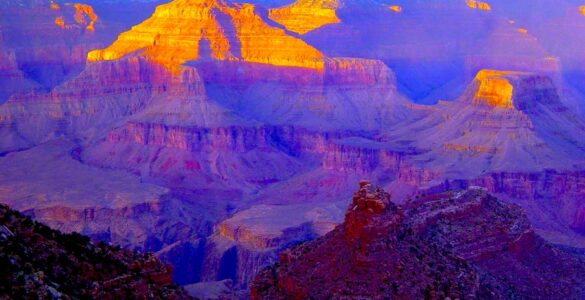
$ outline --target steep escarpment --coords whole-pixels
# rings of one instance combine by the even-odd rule
[[[264,270],[256,278],[251,288],[252,299],[272,298],[276,299],[314,297],[378,297],[390,295],[409,298],[424,297],[441,299],[445,297],[498,298],[547,296],[554,297],[579,297],[585,290],[579,279],[584,266],[582,258],[546,243],[532,231],[526,218],[519,208],[504,203],[477,189],[424,196],[399,207],[392,203],[388,194],[363,182],[346,213],[345,222],[320,239],[293,247],[280,255],[279,264]],[[549,264],[551,268],[540,268]]]
[[[185,291],[172,284],[171,268],[149,254],[141,254],[106,245],[105,243],[93,244],[88,238],[77,233],[67,234],[56,231],[13,210],[4,205],[0,205],[0,264],[4,270],[1,275],[0,296],[10,298],[24,297],[29,298],[58,298],[81,297],[101,298],[118,297],[135,298],[158,297],[170,299],[190,299]]]
[[[149,57],[171,69],[189,61],[205,58],[230,61],[237,60],[271,65],[323,69],[323,57],[320,52],[302,41],[286,34],[284,30],[268,25],[252,4],[232,4],[228,2],[211,0],[176,0],[166,4],[158,6],[152,17],[122,34],[115,42],[105,49],[93,51],[88,54],[88,61],[111,60],[142,50],[141,55]]]

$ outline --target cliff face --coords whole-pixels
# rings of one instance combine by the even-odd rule
[[[262,271],[251,286],[251,298],[256,299],[272,298],[279,299],[314,297],[377,297],[391,295],[402,298],[424,297],[435,299],[462,297],[488,297],[492,298],[529,297],[548,295],[552,297],[577,297],[585,291],[579,281],[582,259],[547,243],[534,234],[521,210],[517,207],[504,204],[478,189],[425,196],[399,207],[392,203],[388,194],[363,182],[346,213],[345,222],[320,239],[291,248],[280,255],[278,264]],[[550,264],[551,268],[540,269],[542,265]],[[563,267],[554,268],[555,263]]]
[[[176,0],[158,7],[150,18],[121,35],[112,45],[102,50],[91,51],[88,55],[88,61],[112,60],[137,51],[144,50],[142,54],[172,69],[186,62],[203,58],[210,58],[218,60],[238,60],[271,65],[323,69],[323,58],[321,53],[298,39],[287,35],[283,30],[268,25],[256,11],[252,4],[232,4],[228,2],[211,0]]]
[[[160,297],[170,299],[190,299],[185,291],[172,284],[171,268],[149,254],[140,254],[101,243],[96,245],[90,242],[88,238],[77,233],[71,234],[63,234],[20,214],[0,204],[0,249],[0,261],[4,270],[0,287],[0,294],[4,297],[58,298],[77,297],[129,297]]]

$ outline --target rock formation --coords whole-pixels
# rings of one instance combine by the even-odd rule
[[[399,131],[408,132],[418,131],[417,147],[424,149],[432,149],[430,155],[437,157],[445,157],[444,152],[457,153],[451,162],[443,161],[432,167],[445,172],[459,172],[456,176],[460,179],[472,177],[491,172],[508,171],[537,172],[549,168],[568,170],[573,170],[580,165],[585,154],[579,137],[585,133],[585,123],[564,105],[556,85],[548,76],[530,73],[484,70],[479,72],[460,99],[452,103],[444,103],[441,108],[427,117]],[[426,133],[424,127],[434,128]],[[473,164],[474,168],[467,168],[466,164]],[[433,126],[442,124],[439,129]],[[463,163],[453,164],[455,160]],[[466,157],[465,161],[457,156]],[[476,173],[468,173],[473,169]]]
[[[585,247],[584,161],[583,118],[571,109],[581,107],[579,92],[569,89],[563,80],[570,78],[579,85],[581,76],[563,76],[568,68],[577,73],[580,63],[567,63],[567,53],[577,57],[582,45],[572,41],[562,54],[546,29],[513,11],[505,1],[397,1],[385,4],[359,1],[298,1],[285,7],[266,9],[259,5],[206,0],[177,0],[160,5],[155,11],[136,9],[125,1],[94,2],[94,13],[87,7],[40,0],[11,0],[0,3],[0,94],[8,101],[0,105],[0,200],[64,232],[79,231],[91,237],[141,251],[155,251],[159,257],[173,264],[176,281],[181,284],[202,283],[198,287],[245,289],[257,271],[276,260],[278,252],[291,244],[324,235],[343,219],[344,198],[351,195],[353,183],[364,177],[391,190],[397,204],[422,191],[433,192],[482,185],[497,196],[523,206],[536,232],[553,242]],[[545,0],[534,3],[518,0],[529,8],[546,3],[553,18],[534,17],[552,28],[567,24],[558,13],[566,5]],[[357,214],[349,222],[366,232],[375,224]],[[402,95],[403,91],[419,102],[461,98],[428,106],[416,105]],[[366,199],[359,205],[377,212],[381,206]],[[425,261],[450,263],[452,258],[440,256]],[[115,40],[112,22],[125,31]],[[434,277],[421,274],[421,282],[432,283]],[[349,230],[355,244],[362,234]],[[570,108],[567,103],[569,91],[575,100]],[[573,41],[582,41],[577,29]]]
[[[385,297],[442,299],[447,298],[492,298],[538,297],[544,295],[548,297],[581,297],[585,291],[582,282],[583,258],[545,242],[533,232],[523,212],[516,206],[505,204],[480,189],[427,195],[416,199],[400,207],[390,202],[390,195],[363,182],[348,208],[344,223],[322,238],[293,247],[280,254],[279,263],[262,271],[256,278],[251,287],[251,299],[289,299],[341,297],[352,298],[374,298]]]
[[[105,49],[92,51],[88,55],[88,61],[113,60],[140,50],[142,55],[162,64],[172,70],[185,62],[205,58],[230,61],[237,60],[255,63],[316,69],[323,69],[323,55],[317,50],[300,40],[286,34],[284,30],[272,27],[263,20],[252,4],[232,4],[224,1],[208,0],[176,0],[166,4],[158,6],[154,14],[144,22],[121,34],[115,42]]]

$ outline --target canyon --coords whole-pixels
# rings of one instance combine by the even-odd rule
[[[195,293],[215,290],[232,296],[246,291],[259,270],[279,260],[292,244],[340,234],[347,204],[356,183],[365,178],[388,191],[397,207],[429,194],[453,197],[452,191],[483,187],[500,201],[474,190],[465,195],[497,210],[483,215],[516,222],[529,229],[531,242],[519,248],[562,247],[582,249],[585,243],[585,117],[579,83],[569,75],[581,72],[573,54],[555,49],[557,39],[502,1],[395,2],[382,4],[352,1],[299,1],[285,4],[254,1],[250,5],[217,0],[177,0],[154,4],[69,4],[59,1],[12,0],[0,6],[0,201],[61,231],[80,233],[136,251],[149,251],[173,265],[174,281]],[[447,255],[438,256],[428,248],[428,263],[454,265],[451,270],[472,274],[465,281],[474,293],[484,293],[483,287],[473,286],[481,276]],[[569,29],[581,24],[579,9],[563,2]],[[142,8],[140,21],[109,13],[125,6]],[[269,293],[306,293],[285,282]],[[488,292],[500,293],[506,286],[494,279]],[[444,242],[417,231],[417,237],[445,246]],[[465,203],[460,207],[463,218],[476,213]],[[420,215],[414,207],[405,209],[412,222]],[[263,284],[276,280],[263,271]],[[437,278],[416,278],[425,286]],[[542,21],[548,25],[560,19],[556,15]],[[480,261],[489,271],[494,261]],[[416,205],[435,201],[425,196]],[[415,296],[418,291],[404,289],[405,295]],[[400,216],[392,203],[392,219]],[[404,262],[409,264],[413,255],[405,253]],[[398,228],[404,221],[392,220]],[[578,286],[566,291],[579,293]],[[488,276],[505,276],[495,271]]]

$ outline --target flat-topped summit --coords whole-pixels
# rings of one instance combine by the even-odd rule
[[[550,78],[544,75],[525,72],[521,72],[490,70],[481,70],[477,74],[471,87],[475,91],[472,100],[473,104],[485,105],[493,107],[521,109],[531,105],[529,101],[538,101],[545,100],[546,104],[559,103],[560,100],[555,86]]]

